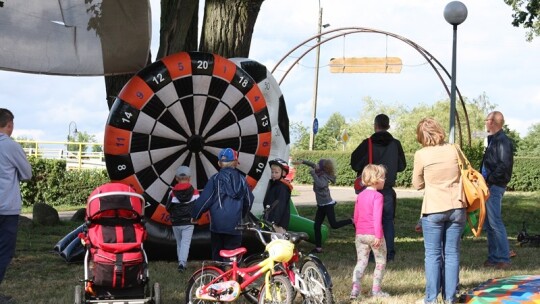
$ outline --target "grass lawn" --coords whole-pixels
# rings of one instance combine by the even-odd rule
[[[84,276],[82,263],[69,264],[52,252],[53,246],[63,237],[81,223],[63,222],[60,226],[50,227],[32,225],[20,228],[18,238],[16,254],[9,268],[5,279],[0,288],[0,294],[10,295],[15,299],[15,303],[73,303],[74,288]],[[519,247],[515,239],[522,227],[522,223],[526,222],[529,235],[540,234],[540,193],[535,193],[507,193],[504,198],[503,213],[511,247],[518,255],[512,259],[513,267],[508,270],[487,269],[482,266],[487,254],[487,246],[484,232],[480,238],[464,237],[462,245],[460,282],[463,290],[470,289],[491,278],[504,277],[521,274],[540,274],[539,254],[540,248]],[[390,298],[377,301],[364,297],[361,303],[412,303],[423,296],[424,286],[424,253],[422,237],[413,230],[418,217],[422,199],[399,199],[396,220],[396,257],[394,262],[388,263],[383,283],[383,289],[391,294]],[[324,245],[324,253],[319,256],[326,265],[333,279],[335,303],[349,303],[352,270],[355,264],[354,231],[352,226],[330,231],[328,240]],[[160,282],[163,303],[183,303],[185,286],[191,273],[200,265],[200,261],[189,261],[188,272],[180,274],[176,272],[176,261],[153,261],[149,262],[151,283]],[[353,202],[340,203],[336,209],[338,219],[350,217],[353,210]],[[364,293],[370,290],[374,263],[370,263],[362,284]],[[315,207],[299,207],[299,213],[306,218],[314,218]],[[304,251],[309,251],[314,246],[308,243],[300,245]]]

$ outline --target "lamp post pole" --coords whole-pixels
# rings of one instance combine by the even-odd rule
[[[450,119],[449,142],[454,144],[455,140],[455,122],[456,100],[456,64],[457,42],[457,26],[465,21],[467,17],[468,12],[466,6],[462,2],[458,1],[452,1],[445,6],[444,12],[444,16],[445,20],[453,26],[453,37],[452,60],[451,83],[450,108]]]
[[[67,140],[68,144],[66,146],[66,153],[69,153],[69,142],[71,141],[72,129],[72,124],[74,127],[73,132],[73,136],[74,134],[76,136],[77,132],[78,134],[76,122],[75,121],[71,121],[68,126],[68,131]]]
[[[68,130],[67,141],[69,142],[71,138],[72,133],[71,129],[72,125],[74,126],[73,133],[75,136],[78,133],[77,128],[76,122],[75,121],[71,121],[68,126]]]
[[[314,79],[314,91],[312,105],[312,122],[310,135],[309,148],[310,151],[313,150],[315,134],[315,129],[316,113],[318,93],[318,82],[319,74],[320,52],[320,45],[319,45],[321,38],[322,20],[322,16],[323,10],[321,6],[319,1],[319,9],[318,30],[316,56],[315,76]]]

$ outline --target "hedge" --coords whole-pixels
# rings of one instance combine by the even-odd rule
[[[540,158],[536,157],[515,157],[512,178],[507,188],[508,191],[523,191],[530,192],[540,190]],[[307,151],[295,151],[291,155],[291,159],[305,159],[317,163],[320,158],[328,158],[333,159],[336,163],[336,186],[342,186],[353,187],[353,183],[356,177],[356,173],[350,167],[350,152]],[[411,183],[414,155],[410,154],[406,154],[407,168],[402,172],[398,173],[395,187],[404,188],[408,188],[413,187]],[[297,169],[294,181],[299,184],[312,184],[312,179],[308,172],[309,167],[304,165],[294,167]],[[472,164],[477,168],[481,162],[482,154],[477,152],[475,148],[463,149]]]
[[[41,159],[34,157],[28,157],[33,171],[33,177],[30,181],[21,183],[21,190],[24,206],[31,206],[38,202],[43,202],[53,206],[77,206],[84,205],[88,196],[94,188],[110,181],[107,173],[104,169],[94,170],[66,171],[66,160],[57,160]],[[515,157],[512,179],[508,186],[508,191],[521,191],[530,192],[540,190],[540,157]],[[295,159],[305,159],[316,163],[320,158],[330,158],[336,162],[336,186],[343,186],[352,187],[357,174],[350,167],[350,152],[309,151],[294,151],[290,158]],[[406,170],[397,174],[396,187],[405,188],[410,188],[414,155],[406,154],[407,165]],[[308,171],[309,166],[301,165],[296,167],[295,183],[302,184],[312,184],[312,179]],[[475,149],[463,149],[476,168],[480,163],[482,155]]]
[[[66,160],[60,160],[42,159],[34,157],[29,157],[29,161],[32,167],[33,176],[30,181],[21,183],[21,192],[24,206],[32,206],[38,202],[43,202],[53,206],[65,205],[72,206],[76,206],[85,205],[87,199],[90,193],[99,185],[109,182],[109,178],[106,170],[100,169],[94,170],[66,171]]]

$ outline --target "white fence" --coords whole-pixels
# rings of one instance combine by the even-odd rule
[[[94,169],[105,169],[104,154],[103,152],[99,152],[83,151],[83,147],[100,146],[102,151],[102,144],[94,143],[72,142],[32,141],[16,141],[23,145],[23,149],[28,156],[33,156],[46,159],[62,159],[66,160],[66,168],[69,170]],[[67,151],[68,144],[70,146],[78,146],[77,151]]]

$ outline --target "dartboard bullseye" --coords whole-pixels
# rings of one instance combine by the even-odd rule
[[[144,195],[149,204],[144,212],[154,221],[168,224],[168,214],[162,204],[174,180],[174,172],[179,165],[186,165],[193,169],[192,182],[196,188],[202,189],[210,176],[218,171],[218,153],[222,148],[231,147],[239,151],[239,170],[245,173],[249,184],[253,189],[265,170],[272,144],[272,127],[264,94],[250,75],[231,61],[214,54],[195,52],[183,52],[166,57],[146,67],[137,74],[124,86],[111,109],[106,127],[104,148],[107,170],[111,180],[128,184]]]

